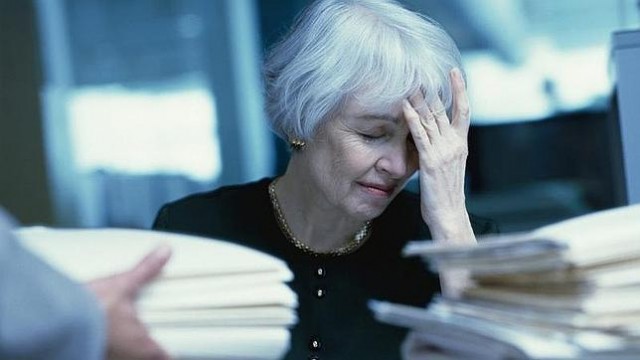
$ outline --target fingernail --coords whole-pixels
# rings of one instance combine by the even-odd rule
[[[452,69],[452,73],[454,73],[457,79],[464,85],[466,85],[465,82],[464,78],[460,69],[456,67]]]
[[[452,76],[454,81],[459,81],[460,77],[460,73],[458,69],[459,68],[453,68],[451,71],[451,76]]]

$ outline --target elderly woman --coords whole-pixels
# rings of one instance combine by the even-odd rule
[[[270,51],[265,66],[267,108],[274,131],[291,144],[292,152],[286,172],[278,177],[197,194],[164,206],[154,224],[155,228],[231,240],[272,254],[286,261],[296,276],[291,286],[299,297],[299,322],[293,330],[292,347],[286,359],[326,358],[331,359],[391,359],[400,357],[400,345],[405,334],[403,330],[375,322],[367,308],[367,301],[373,298],[425,306],[440,288],[439,276],[428,272],[418,261],[402,258],[400,252],[408,240],[426,238],[445,243],[474,242],[474,234],[491,231],[491,224],[469,216],[465,208],[464,181],[469,111],[458,49],[443,29],[431,20],[407,10],[391,0],[318,0],[303,12],[285,38]],[[402,190],[415,171],[419,173],[420,195]],[[444,291],[455,288],[462,280],[449,274],[442,277]]]

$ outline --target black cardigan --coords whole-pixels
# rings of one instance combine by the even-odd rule
[[[320,359],[399,359],[400,345],[407,331],[376,322],[366,304],[369,299],[385,300],[424,307],[439,290],[439,280],[437,275],[428,271],[418,258],[402,258],[399,253],[409,240],[430,238],[430,234],[420,215],[420,203],[418,195],[405,191],[401,192],[380,217],[373,220],[371,237],[355,252],[337,257],[315,256],[303,252],[291,244],[284,236],[278,226],[268,194],[268,185],[273,180],[268,178],[249,184],[223,187],[214,191],[192,195],[162,207],[153,225],[154,229],[183,233],[228,240],[269,253],[285,261],[296,277],[290,285],[299,297],[299,322],[292,330],[291,349],[285,359],[304,359],[316,357]],[[477,235],[496,231],[493,223],[472,217],[472,225]]]

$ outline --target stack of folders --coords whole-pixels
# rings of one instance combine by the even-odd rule
[[[640,359],[640,204],[590,214],[553,224],[528,233],[481,238],[477,246],[444,246],[430,242],[412,242],[406,248],[404,253],[422,257],[438,272],[467,270],[473,283],[457,298],[442,296],[426,309],[373,301],[371,306],[379,320],[417,330],[421,339],[444,358],[535,359]]]
[[[269,255],[244,247],[226,242],[190,236],[142,230],[103,229],[87,230],[58,230],[43,228],[24,228],[15,231],[23,244],[54,267],[77,281],[84,282],[130,269],[155,247],[167,243],[174,251],[162,274],[139,294],[138,309],[142,321],[149,326],[152,335],[175,359],[279,359],[288,351],[290,339],[290,328],[296,321],[297,297],[285,283],[292,280],[293,275],[284,262]]]

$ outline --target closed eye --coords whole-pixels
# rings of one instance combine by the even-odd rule
[[[372,134],[360,133],[360,136],[367,141],[372,141],[381,139],[385,137],[385,134]]]

